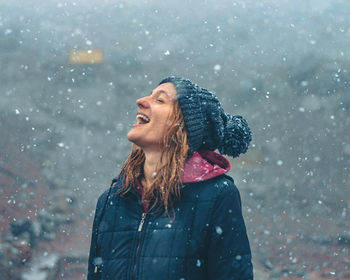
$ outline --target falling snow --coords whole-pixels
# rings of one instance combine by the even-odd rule
[[[163,76],[174,73],[185,76],[216,93],[227,113],[245,116],[251,128],[254,140],[246,154],[230,160],[232,176],[241,194],[242,209],[252,249],[256,279],[347,279],[350,265],[349,199],[350,195],[349,88],[349,1],[251,1],[215,1],[193,2],[188,10],[174,1],[138,1],[121,3],[76,1],[35,3],[29,0],[25,4],[13,0],[1,6],[0,27],[1,72],[0,85],[2,95],[0,105],[0,155],[1,214],[0,270],[9,274],[3,280],[16,279],[23,272],[23,280],[46,279],[50,270],[58,269],[67,257],[71,258],[77,271],[84,271],[90,242],[92,221],[98,196],[109,187],[111,178],[117,175],[132,146],[125,137],[138,109],[134,100],[149,94]],[[80,50],[92,57],[101,49],[102,63],[72,63],[69,52]],[[201,226],[220,239],[236,230],[207,223]],[[159,225],[162,229],[177,228],[176,224],[167,221]],[[232,206],[226,212],[232,220],[239,209]],[[194,259],[194,266],[203,267],[201,260]],[[237,255],[235,259],[238,263],[245,256]],[[213,191],[220,192],[221,188],[214,184]],[[128,217],[117,215],[117,222]],[[102,259],[94,259],[97,265],[102,264]],[[111,201],[108,207],[117,207]]]

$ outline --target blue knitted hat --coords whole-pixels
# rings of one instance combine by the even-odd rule
[[[252,139],[251,132],[246,120],[242,116],[236,115],[233,116],[225,113],[215,94],[193,83],[190,80],[179,77],[171,76],[162,80],[159,84],[170,82],[175,86],[177,93],[177,98],[183,114],[185,122],[185,126],[188,136],[188,143],[191,151],[206,150],[213,150],[218,149],[221,154],[237,157],[242,153],[247,151],[249,144]]]

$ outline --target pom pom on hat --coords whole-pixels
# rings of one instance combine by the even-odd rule
[[[250,129],[246,120],[242,116],[236,115],[230,115],[226,114],[226,119],[227,117],[226,123],[224,129],[224,135],[223,140],[218,147],[219,153],[227,155],[234,157],[238,157],[241,153],[245,153],[247,151],[249,144],[252,140],[251,133]]]
[[[182,112],[184,116],[185,126],[188,137],[188,143],[191,151],[206,150],[213,150],[218,149],[220,153],[228,156],[237,157],[242,153],[247,151],[249,144],[252,139],[250,129],[246,120],[241,116],[236,115],[232,116],[225,113],[216,95],[204,88],[200,87],[189,80],[184,78],[171,76],[162,80],[159,84],[170,82],[175,86],[177,93],[177,98]]]

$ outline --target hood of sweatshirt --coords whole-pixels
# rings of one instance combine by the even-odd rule
[[[205,181],[224,174],[228,172],[231,168],[230,163],[225,157],[220,154],[213,151],[206,150],[195,152],[186,162],[184,168],[184,172],[182,178],[182,182],[187,183]]]

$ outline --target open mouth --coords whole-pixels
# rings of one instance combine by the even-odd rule
[[[150,122],[150,121],[149,117],[146,116],[142,114],[137,114],[136,118],[137,122],[137,124],[145,124],[149,122]]]

